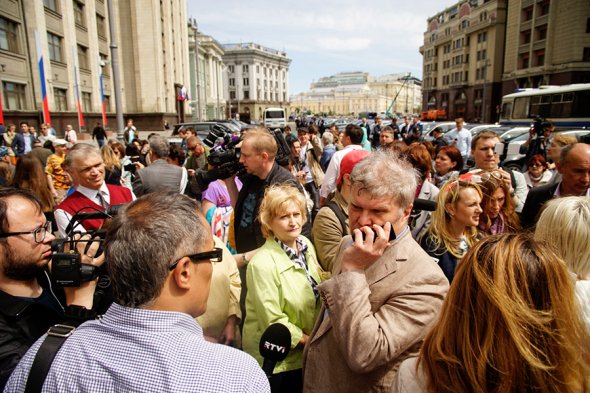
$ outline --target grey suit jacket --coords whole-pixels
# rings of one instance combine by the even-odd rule
[[[408,232],[388,247],[382,257],[364,271],[352,271],[338,274],[318,286],[324,304],[304,353],[304,392],[384,392],[389,391],[400,363],[405,359],[418,353],[423,338],[438,315],[449,285],[442,271],[414,240]],[[352,240],[348,235],[342,241],[336,262],[340,261],[343,249]]]
[[[169,163],[162,159],[158,159],[148,166],[137,171],[135,179],[133,182],[133,192],[138,197],[145,194],[160,191],[173,191],[183,193],[187,182],[187,176],[186,169]]]

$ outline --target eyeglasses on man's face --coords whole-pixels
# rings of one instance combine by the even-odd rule
[[[210,262],[215,262],[213,263],[221,262],[223,253],[223,249],[215,247],[213,250],[199,253],[186,256],[194,263],[205,262],[205,261]],[[177,265],[182,258],[181,258],[170,264],[169,269],[170,271],[176,268]]]
[[[42,243],[45,239],[47,232],[51,232],[51,225],[52,225],[51,221],[46,221],[44,224],[35,229],[31,231],[21,232],[14,232],[0,233],[0,238],[4,238],[21,235],[32,234],[34,235],[34,241],[37,243]]]

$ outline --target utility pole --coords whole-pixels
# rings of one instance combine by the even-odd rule
[[[110,37],[111,61],[113,76],[113,89],[115,98],[117,127],[117,140],[123,141],[124,137],[123,133],[124,127],[123,113],[121,95],[121,89],[119,71],[119,65],[118,48],[116,39],[115,20],[113,12],[113,0],[107,0]]]

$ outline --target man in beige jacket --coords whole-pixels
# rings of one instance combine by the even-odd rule
[[[304,371],[304,392],[384,392],[389,390],[400,363],[406,358],[417,354],[425,334],[436,319],[448,287],[448,282],[441,270],[413,239],[408,226],[416,184],[414,169],[390,151],[377,151],[355,165],[351,175],[352,190],[349,211],[350,228],[354,237],[346,236],[341,242],[334,271],[339,273],[318,286],[323,303],[323,308],[305,350]],[[396,238],[391,241],[390,232],[395,232]]]

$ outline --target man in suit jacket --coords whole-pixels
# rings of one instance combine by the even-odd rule
[[[19,157],[26,154],[32,150],[35,137],[29,130],[29,126],[27,122],[20,122],[20,132],[16,134],[12,142],[11,147],[17,157]]]
[[[169,154],[169,145],[166,139],[158,135],[154,135],[149,139],[150,155],[150,160],[151,164],[138,170],[133,184],[133,188],[134,194],[138,197],[152,192],[165,191],[172,191],[184,193],[188,180],[186,168],[170,164],[166,160]],[[141,164],[135,164],[141,167]]]
[[[532,188],[529,192],[521,215],[521,221],[524,228],[531,228],[535,225],[537,217],[545,202],[555,197],[566,196],[590,196],[590,145],[583,143],[577,143],[562,148],[560,161],[557,164],[557,170],[562,176],[561,182],[557,183],[551,183],[541,186]]]
[[[355,166],[351,175],[352,190],[349,211],[349,224],[355,240],[349,236],[342,238],[334,272],[341,271],[317,287],[323,302],[322,311],[305,349],[304,374],[304,392],[388,392],[400,363],[405,359],[418,353],[422,341],[430,326],[436,319],[449,285],[442,271],[412,238],[408,225],[416,185],[416,176],[410,165],[396,157],[391,151],[376,151]],[[391,230],[398,236],[395,240],[389,240]]]

